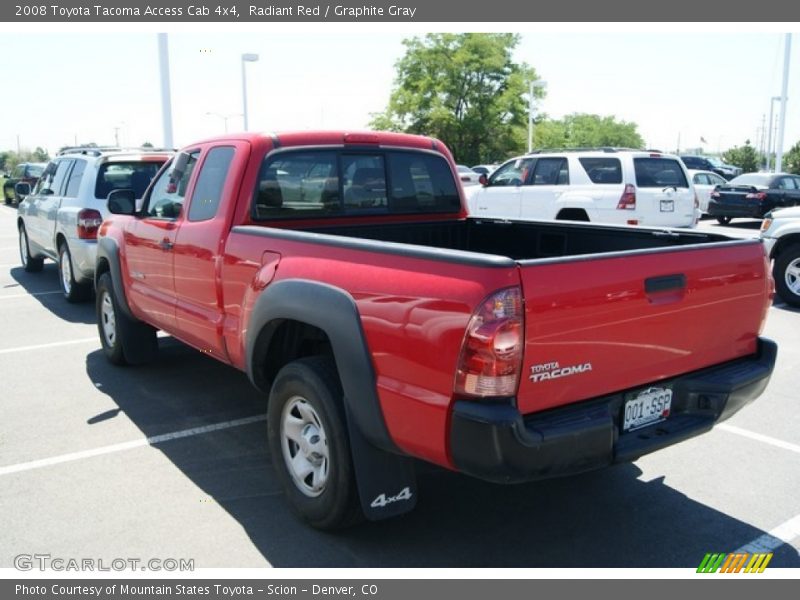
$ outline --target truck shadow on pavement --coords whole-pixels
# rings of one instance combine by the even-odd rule
[[[493,485],[421,463],[418,470],[420,499],[416,510],[405,517],[363,525],[336,534],[317,532],[293,518],[272,469],[264,420],[255,423],[159,443],[153,446],[206,496],[226,511],[243,528],[254,548],[274,567],[671,567],[696,568],[706,552],[732,552],[765,532],[699,502],[668,486],[661,477],[647,482],[637,478],[643,473],[633,463],[574,477],[514,486]],[[160,340],[161,350],[156,363],[136,368],[113,368],[98,350],[86,356],[87,373],[137,427],[149,437],[266,413],[266,397],[252,388],[246,376],[169,338]],[[797,551],[787,544],[777,549],[770,566],[800,567]],[[253,567],[234,555],[222,554],[225,564],[206,564],[198,557],[197,568],[226,566]],[[98,415],[86,414],[87,427],[98,426],[116,410]],[[187,502],[187,511],[198,510],[198,522],[205,517],[195,502]],[[152,525],[168,537],[169,523]],[[203,531],[212,531],[213,524],[205,523]]]
[[[20,293],[26,292],[34,298],[45,308],[62,320],[72,323],[96,324],[94,301],[93,296],[85,302],[77,303],[69,303],[64,297],[60,290],[58,265],[50,261],[45,261],[43,269],[40,273],[28,273],[21,266],[12,268],[10,274],[15,283],[6,286],[8,292],[15,289]]]

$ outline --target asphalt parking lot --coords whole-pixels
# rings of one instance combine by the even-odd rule
[[[769,567],[800,567],[800,425],[797,390],[800,386],[800,313],[777,301],[771,309],[765,333],[780,343],[778,366],[765,395],[710,433],[629,464],[576,477],[516,486],[493,485],[423,465],[420,469],[420,500],[416,511],[400,519],[367,524],[333,535],[313,531],[294,519],[281,496],[266,443],[265,397],[252,389],[245,375],[168,338],[162,338],[160,356],[155,364],[133,368],[112,367],[101,354],[92,303],[70,305],[59,295],[56,266],[48,261],[42,274],[28,274],[19,267],[14,208],[0,206],[0,455],[0,567],[13,567],[15,555],[45,554],[68,559],[192,559],[197,567],[697,567],[706,552],[732,552],[740,548],[775,553]],[[741,236],[757,235],[758,222],[742,221],[725,228],[706,221],[700,226]]]

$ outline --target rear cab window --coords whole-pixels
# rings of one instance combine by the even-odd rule
[[[689,186],[684,171],[678,161],[670,158],[652,157],[633,158],[637,186],[644,188],[658,188],[671,187],[688,188]]]
[[[458,212],[461,206],[460,197],[449,165],[443,157],[432,153],[396,150],[358,152],[345,149],[289,150],[265,158],[254,194],[251,216],[255,221],[271,219],[329,216],[416,213]]]

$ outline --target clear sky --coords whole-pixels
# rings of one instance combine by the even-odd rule
[[[636,122],[648,146],[674,151],[680,135],[681,149],[703,146],[708,153],[744,143],[746,138],[756,145],[764,114],[768,116],[771,96],[780,96],[784,37],[780,29],[758,33],[692,30],[677,33],[670,27],[602,31],[603,25],[572,31],[524,31],[515,59],[531,64],[547,83],[547,96],[536,108],[556,118],[572,112],[590,112]],[[247,64],[250,129],[267,131],[316,128],[355,129],[365,128],[372,113],[385,109],[394,76],[394,63],[403,53],[402,39],[437,29],[435,25],[403,31],[366,25],[341,29],[334,26],[230,29],[174,27],[169,35],[174,137],[178,146],[224,131],[224,119],[208,112],[226,116],[230,132],[242,129],[241,53],[258,53],[261,60]],[[19,31],[0,24],[3,94],[0,100],[0,149],[17,149],[17,135],[23,150],[41,146],[52,152],[62,145],[92,141],[113,145],[116,133],[124,146],[163,142],[156,32],[137,27],[102,33],[99,28],[80,29],[67,26]],[[785,150],[800,139],[800,35],[793,38]]]

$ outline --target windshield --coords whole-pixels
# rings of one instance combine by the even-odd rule
[[[44,165],[29,165],[27,169],[27,173],[29,177],[37,177],[35,178],[41,177],[44,169]]]
[[[713,157],[707,157],[707,159],[713,166],[717,167],[721,167],[725,164],[719,158]]]

